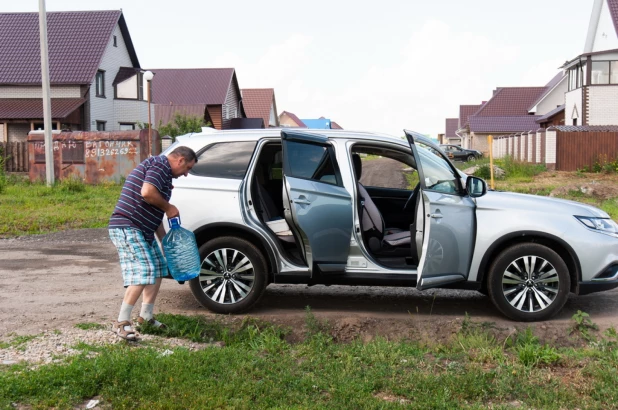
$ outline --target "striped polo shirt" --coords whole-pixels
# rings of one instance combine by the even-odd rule
[[[154,233],[163,220],[164,211],[146,202],[140,192],[145,181],[156,187],[166,201],[170,201],[173,177],[169,161],[165,155],[148,157],[132,171],[127,178],[121,192],[120,197],[109,221],[108,228],[134,228],[142,231],[146,241],[150,242],[154,241]]]

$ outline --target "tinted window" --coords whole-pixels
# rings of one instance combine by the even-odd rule
[[[230,142],[213,144],[200,154],[197,162],[190,173],[200,176],[233,179],[243,179],[256,144],[255,140],[247,142]]]
[[[286,145],[287,153],[287,159],[290,167],[291,175],[289,176],[300,178],[309,179],[332,184],[337,184],[337,179],[333,163],[330,155],[330,151],[325,146],[288,141]]]
[[[455,175],[448,162],[439,152],[432,148],[417,141],[416,145],[423,173],[425,189],[451,194],[458,194],[459,190],[458,177]]]

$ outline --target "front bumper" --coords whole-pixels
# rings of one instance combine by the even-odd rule
[[[618,263],[614,263],[601,271],[590,281],[583,281],[579,283],[579,295],[584,295],[592,293],[614,289],[618,287]]]

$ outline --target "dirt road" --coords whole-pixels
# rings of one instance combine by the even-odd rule
[[[37,334],[44,330],[69,328],[77,323],[92,322],[107,324],[116,316],[123,292],[116,251],[108,238],[106,228],[60,232],[55,234],[0,240],[0,337],[10,333],[23,334]],[[281,285],[270,285],[260,305],[246,316],[256,317],[291,327],[300,333],[305,321],[305,307],[310,306],[316,317],[328,321],[335,337],[342,341],[357,337],[369,340],[377,335],[393,338],[406,337],[426,338],[434,341],[448,338],[459,329],[466,313],[476,322],[494,322],[494,328],[505,333],[527,326],[504,319],[492,306],[487,298],[476,292],[468,291],[436,290],[421,292],[409,288]],[[618,290],[570,298],[561,314],[551,321],[534,324],[542,339],[568,342],[568,330],[571,316],[579,309],[589,313],[592,319],[603,328],[618,326]],[[167,279],[163,284],[157,307],[158,312],[208,315],[226,320],[239,320],[245,316],[222,317],[211,314],[195,301],[188,286]]]

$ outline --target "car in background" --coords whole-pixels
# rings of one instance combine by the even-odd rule
[[[465,149],[460,146],[447,144],[443,144],[439,146],[447,155],[451,160],[454,160],[467,162],[482,158],[483,154],[477,150]]]

